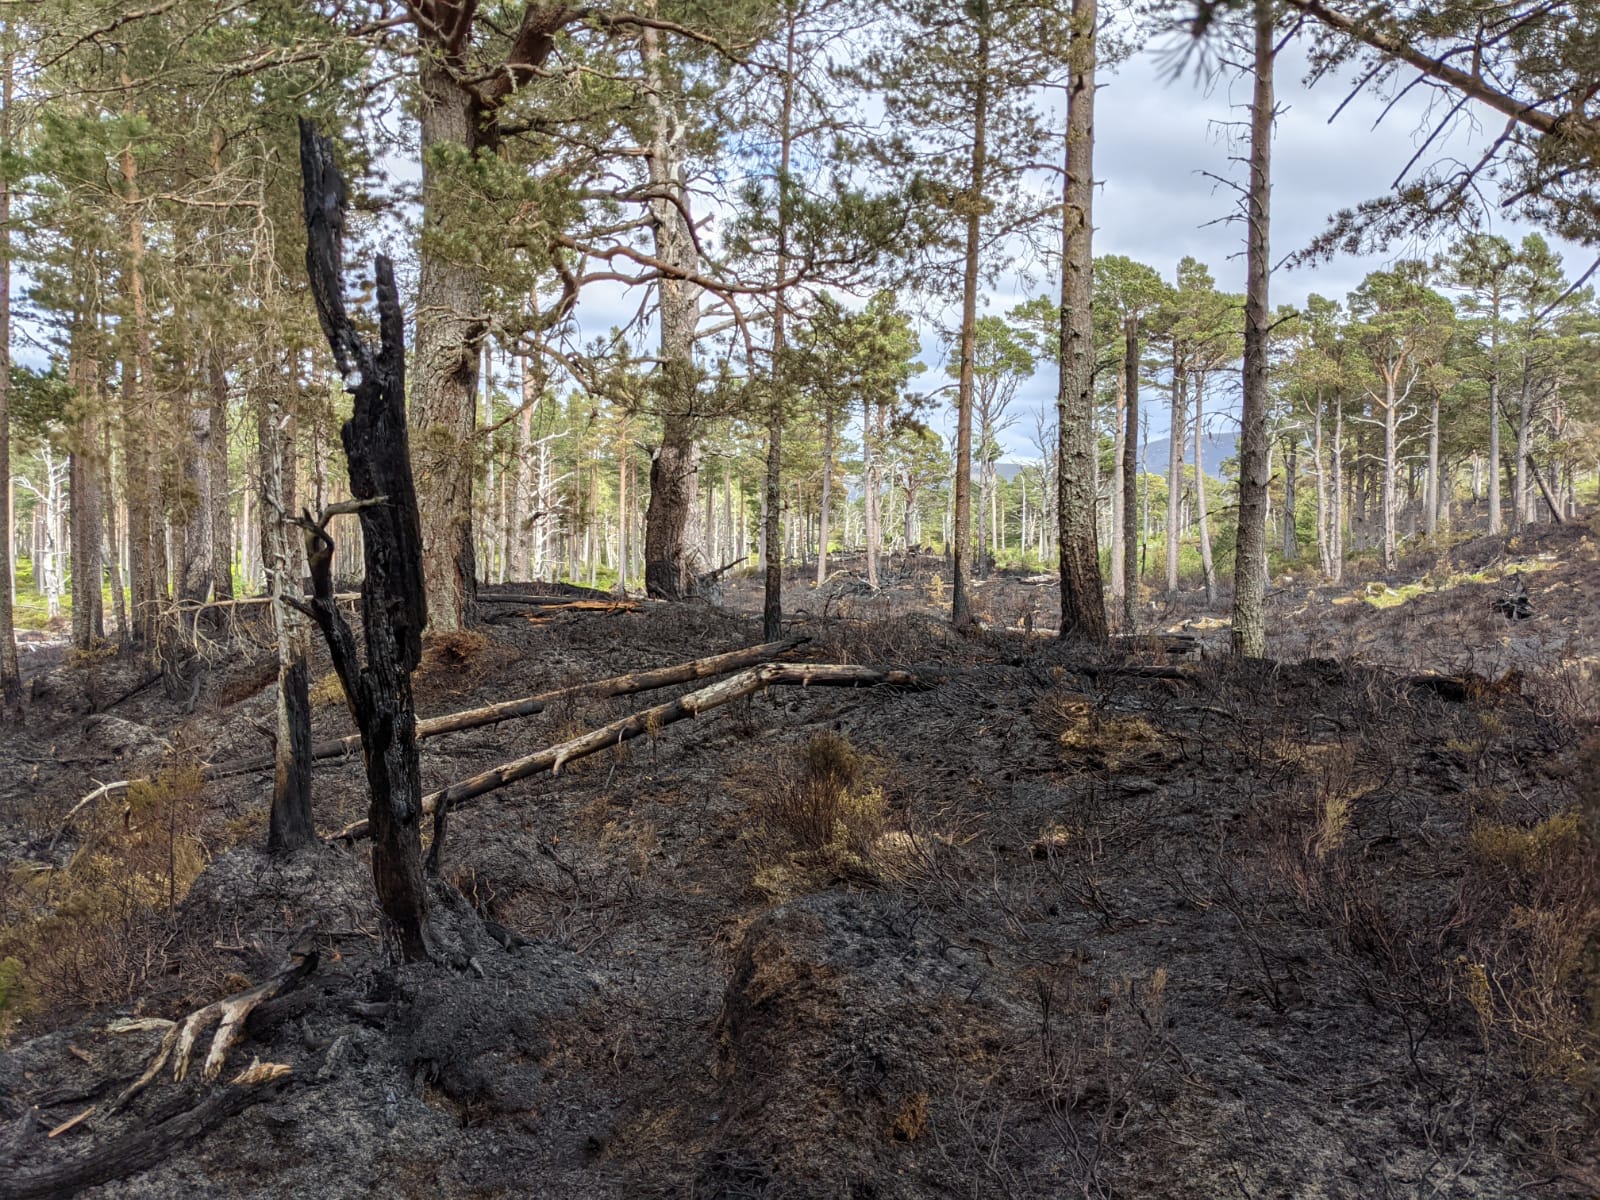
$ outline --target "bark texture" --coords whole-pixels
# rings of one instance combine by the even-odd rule
[[[975,386],[976,327],[980,269],[982,214],[981,198],[988,170],[988,107],[991,78],[989,67],[989,37],[986,23],[980,23],[975,53],[976,58],[973,130],[965,236],[958,386],[957,443],[953,489],[952,552],[952,623],[960,628],[973,621],[969,591],[971,523],[972,417]]]
[[[11,245],[10,228],[11,194],[4,161],[0,158],[0,722],[21,714],[20,674],[15,641],[12,595],[12,533],[9,396],[11,321]],[[13,77],[13,61],[8,51],[0,69],[0,151],[10,152]]]
[[[650,203],[656,257],[669,268],[658,281],[660,355],[663,361],[657,396],[662,418],[662,441],[651,462],[650,491],[645,520],[645,567],[647,595],[677,600],[695,594],[696,574],[689,538],[690,519],[697,491],[698,469],[695,439],[699,432],[697,372],[692,358],[700,315],[701,288],[688,277],[699,273],[699,253],[689,218],[689,195],[684,177],[688,131],[677,102],[677,87],[669,78],[656,31],[647,29],[640,35],[646,73],[655,85],[646,94],[653,124],[646,162],[657,197]],[[782,549],[769,544],[769,564]]]
[[[1060,637],[1104,644],[1109,635],[1098,547],[1097,496],[1097,433],[1095,415],[1092,309],[1092,209],[1097,0],[1074,0],[1063,193],[1063,268],[1058,339],[1058,421],[1056,517],[1059,537]]]
[[[1137,625],[1137,611],[1140,589],[1138,511],[1139,380],[1140,346],[1138,316],[1130,315],[1124,323],[1124,427],[1122,467],[1123,492],[1122,519],[1123,580],[1123,633],[1133,633]]]
[[[1251,108],[1250,177],[1247,200],[1247,279],[1240,451],[1239,512],[1236,543],[1232,647],[1235,654],[1246,657],[1265,656],[1266,512],[1269,478],[1268,395],[1270,146],[1274,102],[1273,79],[1273,12],[1270,0],[1254,0],[1254,88]]]
[[[301,154],[308,239],[307,268],[321,324],[342,373],[357,372],[353,416],[341,429],[352,493],[361,519],[365,572],[361,595],[366,662],[358,655],[353,634],[332,597],[332,541],[325,529],[328,513],[308,533],[313,589],[312,613],[322,631],[361,734],[368,784],[375,884],[389,939],[403,959],[429,958],[427,895],[420,862],[421,793],[411,676],[418,663],[427,612],[423,572],[423,546],[405,415],[405,365],[403,317],[390,260],[379,255],[376,265],[381,344],[375,349],[357,334],[346,313],[341,288],[345,188],[329,143],[302,121]]]

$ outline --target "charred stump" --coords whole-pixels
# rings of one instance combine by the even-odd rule
[[[345,307],[342,289],[342,238],[347,188],[333,160],[331,143],[302,118],[300,137],[308,274],[321,325],[343,377],[355,375],[353,416],[340,430],[354,502],[329,508],[317,520],[305,519],[313,597],[306,609],[322,631],[361,737],[370,796],[369,810],[374,878],[387,935],[404,960],[430,957],[427,894],[420,858],[421,790],[411,675],[419,662],[426,612],[419,513],[409,451],[405,406],[404,324],[390,259],[381,255],[375,260],[380,342],[376,348],[357,331]],[[353,633],[334,599],[329,519],[340,512],[358,512],[363,534],[365,575],[361,590],[365,662],[358,653]]]

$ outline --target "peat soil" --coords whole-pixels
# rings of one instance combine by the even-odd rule
[[[151,916],[19,964],[0,994],[20,1018],[0,1052],[0,1194],[105,1197],[1105,1197],[1596,1197],[1600,1184],[1594,1041],[1580,1021],[1593,963],[1540,974],[1528,927],[1596,919],[1593,838],[1541,838],[1594,787],[1595,535],[1570,529],[1519,552],[1552,557],[1528,578],[1534,617],[1489,620],[1494,584],[1459,584],[1386,609],[1288,585],[1276,598],[1275,663],[1128,644],[1091,656],[1050,640],[1053,587],[999,576],[978,591],[988,626],[959,637],[935,616],[948,588],[935,559],[890,563],[877,593],[845,571],[818,590],[797,572],[788,599],[802,660],[914,667],[941,680],[930,692],[781,688],[484,797],[454,817],[445,873],[479,915],[516,935],[465,970],[385,962],[364,847],[332,844],[279,861],[263,854],[270,775],[208,783],[193,806],[161,810],[201,858],[186,893],[142,898]],[[141,815],[114,799],[64,825],[64,814],[96,781],[265,750],[274,718],[271,662],[244,637],[165,690],[129,660],[69,661],[34,678],[26,727],[0,741],[0,911],[11,937],[40,919],[41,884],[140,834]],[[751,581],[729,581],[726,602],[532,617],[500,605],[493,624],[431,644],[417,686],[423,717],[759,642]],[[109,1104],[157,1048],[162,1030],[110,1033],[118,1017],[176,1017],[264,977],[313,918],[321,962],[304,984],[253,1022],[218,1083],[163,1074],[121,1112]],[[657,695],[564,704],[537,717],[424,741],[425,783],[440,785],[660,701]],[[854,818],[810,840],[792,812],[808,798],[807,748],[844,738],[863,762]],[[317,767],[316,820],[329,832],[365,814],[361,764],[348,758]],[[203,1130],[177,1123],[254,1059],[291,1068]],[[1166,626],[1212,632],[1215,622],[1194,604],[1162,612]],[[317,736],[348,733],[349,718],[322,689]],[[1470,669],[1487,680],[1441,690],[1417,672]]]

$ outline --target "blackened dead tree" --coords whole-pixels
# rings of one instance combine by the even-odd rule
[[[430,958],[427,894],[420,858],[421,791],[411,676],[419,662],[426,615],[419,513],[411,468],[405,410],[404,325],[390,259],[377,256],[376,273],[380,340],[376,350],[359,334],[346,311],[342,293],[342,236],[346,190],[329,142],[302,119],[300,133],[304,207],[308,239],[306,265],[321,325],[342,376],[356,372],[353,416],[340,430],[354,499],[305,522],[313,593],[307,610],[322,631],[361,737],[370,796],[368,817],[373,837],[373,873],[387,936],[404,960]],[[332,585],[333,542],[327,531],[328,521],[339,512],[358,512],[363,535],[365,575],[361,591],[366,663],[361,661],[350,626],[336,605]]]

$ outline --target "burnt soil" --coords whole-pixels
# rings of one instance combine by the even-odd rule
[[[1583,798],[1583,741],[1594,734],[1596,535],[1567,528],[1530,541],[1458,548],[1473,572],[1549,555],[1528,580],[1535,617],[1511,624],[1489,611],[1496,584],[1442,588],[1388,609],[1366,604],[1368,580],[1329,590],[1285,584],[1273,598],[1276,662],[1240,663],[1215,652],[1219,624],[1189,599],[1150,618],[1196,637],[1188,646],[1131,643],[1091,657],[1042,635],[1056,604],[1052,585],[997,575],[978,590],[987,628],[958,637],[936,615],[948,592],[937,560],[889,561],[882,591],[868,592],[853,561],[820,590],[795,573],[787,600],[804,661],[914,666],[941,679],[930,692],[781,688],[482,798],[454,818],[445,874],[480,916],[517,936],[465,969],[386,962],[364,849],[335,843],[278,861],[263,854],[270,775],[213,782],[180,815],[204,860],[193,885],[47,980],[49,1006],[12,1000],[18,1022],[0,1051],[0,1198],[146,1134],[229,1084],[161,1076],[122,1113],[105,1110],[155,1049],[162,1032],[109,1033],[119,1016],[176,1017],[267,975],[312,918],[321,962],[305,984],[251,1024],[223,1079],[256,1059],[292,1068],[215,1128],[161,1147],[153,1165],[81,1193],[93,1197],[1389,1197],[1592,1197],[1600,1193],[1600,1139],[1592,1060],[1551,1062],[1474,1005],[1472,965],[1515,951],[1514,912],[1542,904],[1473,837],[1484,820],[1531,831]],[[70,660],[35,674],[26,725],[0,740],[1,915],[19,929],[44,878],[138,830],[139,813],[62,818],[94,781],[266,750],[275,690],[260,631],[247,621],[181,675],[105,707],[147,676],[131,659]],[[502,619],[432,647],[418,680],[419,714],[432,715],[759,642],[755,580],[733,580],[723,610],[699,604]],[[848,739],[883,811],[830,846],[805,845],[772,814],[804,781],[805,750],[820,733]],[[422,743],[425,783],[434,787],[660,701],[654,694],[558,709]],[[359,761],[317,767],[316,821],[329,832],[365,814]],[[1422,670],[1477,671],[1489,681],[1452,698],[1409,677]],[[319,738],[349,732],[349,717],[325,696],[314,712]],[[1592,984],[1581,968],[1562,977],[1558,1008]],[[1128,664],[1178,667],[1181,679],[1117,673]]]

